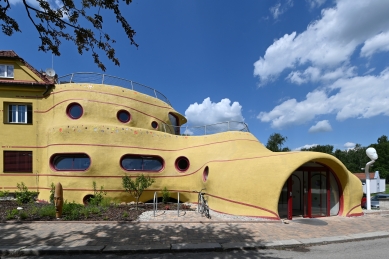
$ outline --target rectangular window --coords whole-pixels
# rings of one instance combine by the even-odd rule
[[[32,172],[32,151],[4,151],[4,172]]]
[[[0,77],[7,78],[14,78],[14,66],[12,65],[1,65],[0,63]]]
[[[30,104],[9,104],[8,107],[8,123],[15,123],[28,124],[32,124],[32,105]]]

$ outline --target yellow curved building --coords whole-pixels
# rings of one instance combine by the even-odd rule
[[[99,74],[73,74],[57,79],[54,85],[54,78],[37,71],[12,51],[0,51],[0,87],[3,123],[1,127],[0,190],[15,191],[17,183],[24,182],[29,189],[38,191],[40,199],[49,200],[50,184],[61,182],[66,200],[81,203],[93,194],[92,181],[105,188],[109,196],[120,201],[128,201],[132,198],[123,190],[121,178],[126,174],[133,177],[143,174],[154,178],[155,182],[141,197],[142,201],[151,200],[155,191],[160,192],[165,186],[176,199],[179,191],[181,201],[198,201],[194,190],[206,189],[210,209],[223,213],[273,219],[302,217],[349,216],[363,215],[360,203],[362,195],[361,183],[337,158],[323,153],[311,152],[271,152],[250,133],[243,123],[228,123],[198,128],[183,128],[187,120],[170,106],[168,99],[157,91],[131,81]],[[203,134],[197,137],[192,134],[201,130]]]

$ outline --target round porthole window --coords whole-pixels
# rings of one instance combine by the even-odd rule
[[[154,120],[151,124],[152,128],[157,129],[158,127],[158,123],[155,121]]]
[[[203,172],[203,181],[206,182],[208,178],[209,170],[208,166],[206,166]]]
[[[176,163],[175,164],[177,169],[182,172],[187,170],[189,167],[189,160],[187,158],[182,156],[183,157],[180,157],[176,159]]]
[[[73,103],[69,104],[66,111],[68,116],[73,119],[79,119],[83,114],[83,109],[81,105],[77,103]]]
[[[94,198],[94,195],[89,194],[85,196],[84,196],[83,200],[83,204],[86,205],[88,205],[89,204],[91,199]]]
[[[130,121],[131,117],[130,113],[128,111],[124,110],[120,110],[119,112],[118,110],[117,116],[118,120],[123,123],[126,123]]]

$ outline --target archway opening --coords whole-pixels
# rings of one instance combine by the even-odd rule
[[[327,166],[317,163],[309,162],[300,167],[292,173],[285,183],[281,191],[278,206],[278,210],[280,218],[284,218],[291,219],[297,217],[304,217],[308,218],[333,216],[338,215],[341,207],[340,201],[339,184],[333,171]]]

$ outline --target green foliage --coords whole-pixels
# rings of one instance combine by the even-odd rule
[[[27,219],[28,215],[26,212],[22,211],[19,213],[19,216],[22,221],[23,220]]]
[[[21,184],[17,183],[17,188],[20,190],[17,192],[15,192],[16,198],[18,203],[20,204],[24,204],[28,203],[33,202],[36,197],[37,197],[39,193],[38,192],[30,191],[28,189],[23,182]]]
[[[123,213],[123,217],[126,218],[129,216],[128,212],[126,211],[124,212]]]
[[[8,197],[9,193],[9,191],[0,191],[0,197]]]
[[[15,219],[19,213],[20,212],[16,209],[11,209],[13,210],[8,210],[6,213],[6,219],[8,220]]]
[[[100,188],[100,190],[97,190],[96,186],[96,182],[94,180],[93,182],[93,186],[94,194],[92,198],[90,199],[89,204],[92,205],[99,206],[102,202],[104,200],[104,196],[107,194],[102,185]]]
[[[54,183],[51,183],[50,196],[49,200],[51,204],[54,204],[55,187]]]
[[[164,187],[164,189],[162,191],[162,199],[163,203],[167,204],[166,203],[170,200],[170,193],[167,188],[168,187]]]
[[[112,61],[115,65],[119,65],[119,61],[115,53],[115,49],[110,45],[116,42],[109,33],[116,32],[116,28],[104,27],[109,29],[103,31],[103,16],[101,12],[104,10],[104,16],[112,14],[128,39],[130,44],[138,47],[138,44],[134,41],[135,32],[122,14],[121,10],[133,0],[118,1],[104,0],[97,1],[93,0],[76,1],[72,0],[60,1],[59,5],[47,0],[38,0],[39,6],[38,8],[25,1],[19,1],[25,11],[27,16],[40,39],[39,51],[50,52],[57,56],[61,56],[60,46],[63,41],[69,41],[75,44],[80,55],[85,51],[90,51],[93,58],[98,67],[104,71],[106,68],[100,60],[97,50],[99,50],[105,54],[108,59]],[[24,17],[16,17],[15,13],[11,12],[10,0],[5,0],[5,3],[0,4],[0,18],[3,34],[9,36],[22,31],[19,27],[19,22],[24,21]]]
[[[329,154],[333,155],[333,148],[335,148],[331,145],[318,145],[308,148],[302,148],[301,151],[309,151],[320,152]]]
[[[266,148],[274,152],[286,152],[291,150],[287,147],[283,147],[284,143],[285,143],[287,139],[286,135],[285,137],[278,133],[271,134],[266,145]]]
[[[81,211],[83,210],[84,206],[80,204],[75,203],[74,201],[69,203],[66,200],[63,205],[63,216],[64,220],[75,220],[79,219],[81,215]]]
[[[153,178],[152,180],[149,176],[145,177],[142,173],[141,175],[137,177],[134,181],[129,177],[126,175],[122,177],[122,184],[126,192],[129,192],[136,200],[136,210],[138,210],[138,205],[139,199],[145,189],[152,185],[155,181]]]
[[[40,217],[46,217],[55,218],[56,214],[55,208],[56,207],[52,206],[46,205],[48,206],[43,206],[39,209],[39,213],[38,211]]]

